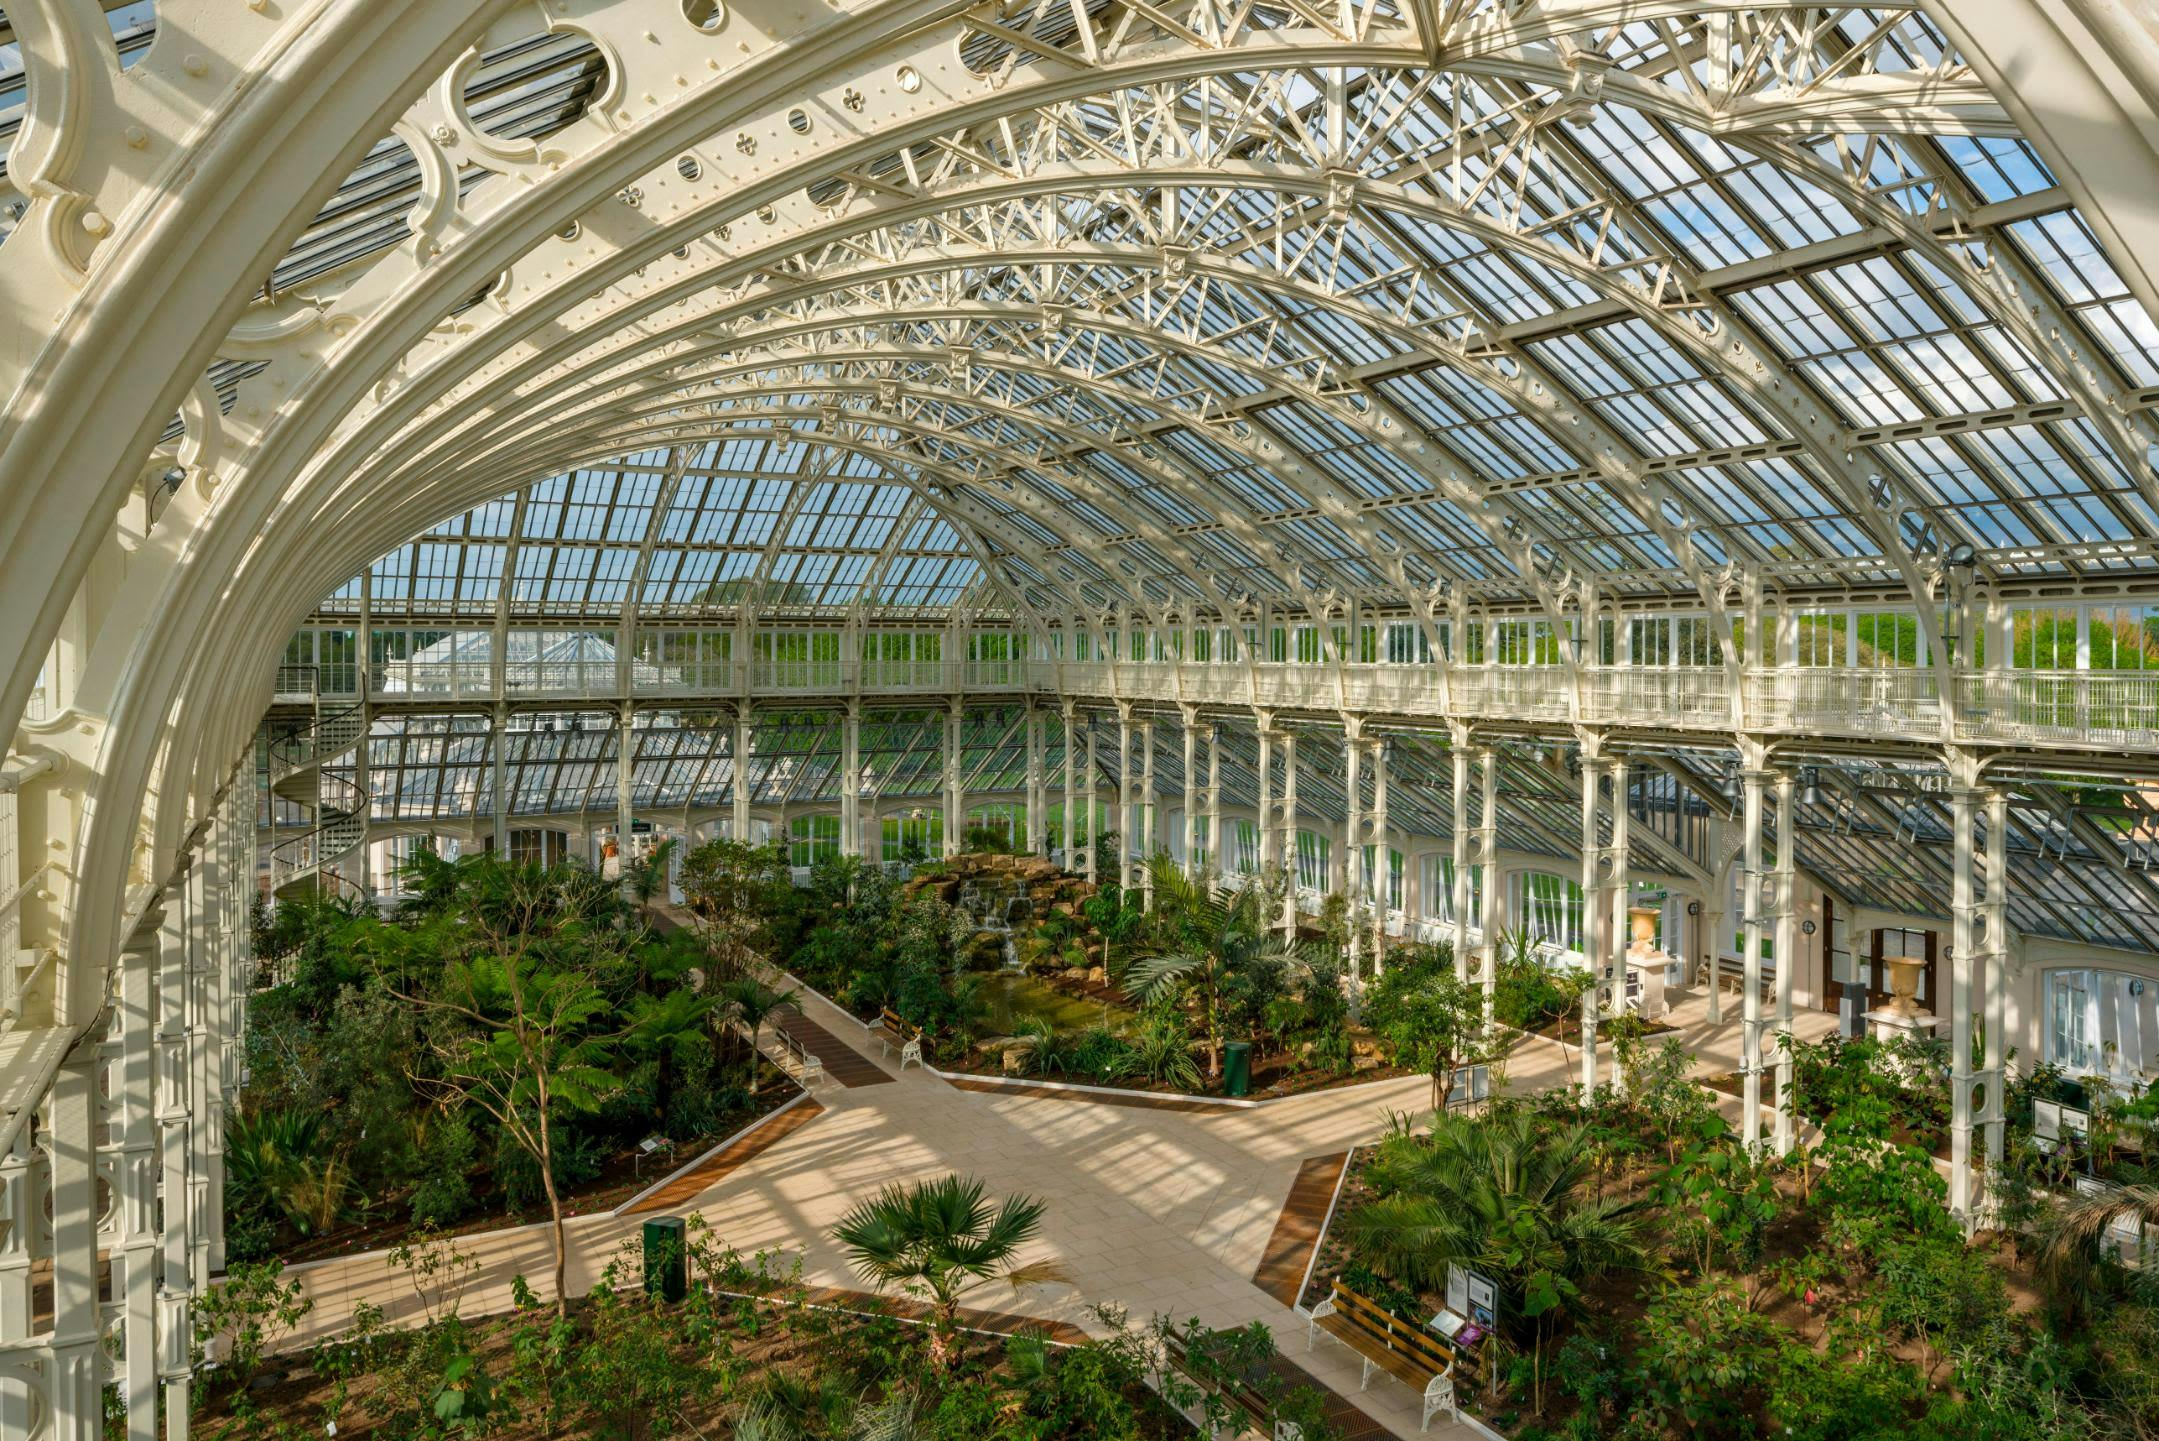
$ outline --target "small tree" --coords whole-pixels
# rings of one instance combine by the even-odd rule
[[[949,1368],[956,1356],[956,1316],[962,1296],[979,1285],[1000,1279],[1017,1288],[1068,1280],[1065,1270],[1053,1260],[1018,1265],[1017,1252],[1037,1234],[1045,1206],[1039,1199],[1011,1196],[993,1206],[985,1197],[983,1182],[954,1175],[902,1188],[893,1185],[848,1213],[832,1231],[858,1272],[879,1289],[891,1287],[926,1298],[931,1309],[931,1363],[941,1371]]]
[[[677,845],[676,838],[669,838],[653,848],[643,861],[625,869],[624,876],[629,892],[640,905],[649,905],[655,897],[663,893],[667,886],[669,861]]]
[[[1482,988],[1457,976],[1450,947],[1443,945],[1411,945],[1389,952],[1385,970],[1374,984],[1366,1005],[1366,1021],[1397,1064],[1430,1075],[1433,1110],[1445,1111],[1457,1067],[1488,1061],[1492,1053]]]
[[[566,1238],[553,1165],[558,1124],[565,1111],[593,1112],[620,1085],[610,1068],[621,1033],[600,1034],[594,1028],[612,1008],[590,974],[571,967],[546,967],[520,948],[505,956],[484,956],[450,966],[438,996],[406,996],[412,1005],[462,1021],[432,1046],[443,1068],[440,1077],[413,1077],[415,1085],[472,1101],[487,1111],[514,1143],[537,1163],[550,1211],[557,1312],[566,1311]]]

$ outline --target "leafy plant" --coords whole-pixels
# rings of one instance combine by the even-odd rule
[[[962,1297],[982,1283],[1000,1279],[1016,1289],[1068,1280],[1064,1269],[1053,1261],[1017,1262],[1018,1252],[1039,1232],[1044,1203],[1025,1196],[1009,1197],[993,1206],[986,1198],[983,1182],[954,1175],[905,1187],[891,1186],[849,1212],[832,1230],[857,1272],[879,1289],[897,1289],[927,1299],[932,1323],[931,1360],[939,1370],[949,1369],[955,1356],[956,1317]]]
[[[1390,951],[1386,968],[1374,984],[1366,1006],[1366,1020],[1396,1064],[1430,1075],[1432,1110],[1445,1110],[1457,1068],[1490,1059],[1496,1053],[1486,1023],[1483,988],[1458,976],[1451,946],[1412,944]]]

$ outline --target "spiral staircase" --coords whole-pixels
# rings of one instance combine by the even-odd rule
[[[318,704],[313,720],[302,728],[269,742],[267,785],[273,794],[301,808],[314,822],[306,831],[274,843],[269,854],[270,890],[281,899],[305,892],[336,893],[358,898],[366,893],[334,867],[365,842],[368,821],[366,798],[351,780],[327,771],[328,764],[351,753],[363,741],[366,723],[363,707],[356,702],[325,710]]]

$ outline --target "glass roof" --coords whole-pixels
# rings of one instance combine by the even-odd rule
[[[899,612],[948,610],[979,589],[983,551],[932,509],[918,490],[876,461],[832,446],[776,437],[744,437],[635,453],[609,464],[549,477],[452,518],[377,560],[367,573],[376,622],[494,616],[505,604],[515,617],[612,622],[631,603],[644,618],[707,618],[749,603],[767,611],[834,614],[861,604]],[[362,586],[357,576],[321,604],[324,615],[356,614]]]
[[[1702,16],[1618,25],[1571,38],[1609,80],[1591,92],[1534,64],[1270,69],[1111,90],[964,129],[923,155],[897,149],[805,181],[809,198],[844,218],[856,199],[1095,164],[1043,197],[949,204],[887,228],[868,207],[851,239],[790,253],[785,227],[730,272],[743,239],[674,253],[712,271],[711,315],[637,415],[655,426],[708,416],[715,434],[792,433],[795,441],[720,440],[667,501],[660,542],[641,561],[638,534],[669,468],[662,452],[539,484],[516,542],[467,515],[377,567],[377,606],[485,610],[513,550],[512,603],[552,614],[598,613],[623,602],[689,609],[758,588],[806,607],[948,604],[981,581],[1044,613],[1352,598],[1389,605],[1438,585],[1528,603],[1541,579],[1594,578],[1608,595],[1690,596],[1731,566],[1788,589],[1909,589],[1915,564],[1968,542],[1988,579],[2157,573],[2159,334],[2040,157],[2001,120],[1876,112],[1866,80],[1967,75],[1924,13],[1854,10],[1751,20],[1791,77],[1859,92],[1805,123],[1715,127],[1691,56],[1717,42]],[[490,50],[466,83],[475,122],[500,135],[547,136],[576,123],[606,68],[568,29]],[[400,142],[387,138],[362,163],[271,276],[271,291],[353,265],[396,241],[416,177]],[[669,332],[614,332],[600,315],[583,354],[612,361],[669,342]],[[982,67],[1028,67],[1043,57],[982,30],[966,42]],[[1156,182],[1148,169],[1197,145],[1209,167]],[[1006,22],[1063,46],[1071,31],[1025,11]],[[609,513],[551,533],[553,507]],[[758,275],[788,275],[784,301],[759,299]]]

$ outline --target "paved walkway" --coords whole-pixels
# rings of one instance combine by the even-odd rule
[[[702,1213],[713,1234],[746,1256],[765,1250],[800,1259],[805,1282],[840,1290],[860,1287],[828,1231],[848,1208],[884,1185],[956,1172],[984,1178],[995,1195],[1025,1190],[1050,1202],[1035,1255],[1059,1257],[1074,1283],[1019,1294],[982,1287],[970,1303],[1098,1330],[1091,1306],[1114,1303],[1139,1321],[1160,1312],[1222,1326],[1262,1321],[1275,1331],[1285,1353],[1399,1436],[1415,1435],[1419,1413],[1409,1390],[1382,1375],[1360,1394],[1360,1367],[1350,1352],[1325,1338],[1307,1355],[1305,1321],[1254,1282],[1284,1269],[1277,1226],[1301,1174],[1307,1199],[1317,1182],[1306,1164],[1382,1134],[1391,1113],[1420,1111],[1429,1099],[1428,1081],[1416,1076],[1306,1095],[1247,1109],[1199,1111],[1097,1105],[1020,1091],[960,1089],[914,1067],[904,1073],[841,1038],[860,1034],[854,1021],[811,995],[803,1019],[823,1032],[817,1050],[829,1074],[876,1072],[881,1084],[827,1085],[817,1096],[824,1112],[763,1144],[694,1197],[669,1186],[679,1211]],[[361,1296],[385,1306],[392,1321],[419,1314],[422,1301],[379,1253],[294,1268],[317,1301],[304,1342],[340,1327]],[[550,1241],[543,1225],[460,1239],[478,1266],[458,1298],[467,1316],[508,1309],[515,1274],[544,1289],[551,1274]],[[634,1268],[638,1218],[603,1214],[571,1220],[569,1286],[581,1295],[617,1257]],[[1508,1068],[1508,1088],[1533,1091],[1577,1077],[1579,1051],[1539,1040],[1520,1049]],[[1707,1073],[1732,1068],[1737,1052],[1737,1022],[1709,1028],[1690,999],[1674,1018]],[[1833,1020],[1819,1015],[1798,1028],[1810,1038]],[[1449,1423],[1435,1419],[1432,1436],[1449,1435]]]

